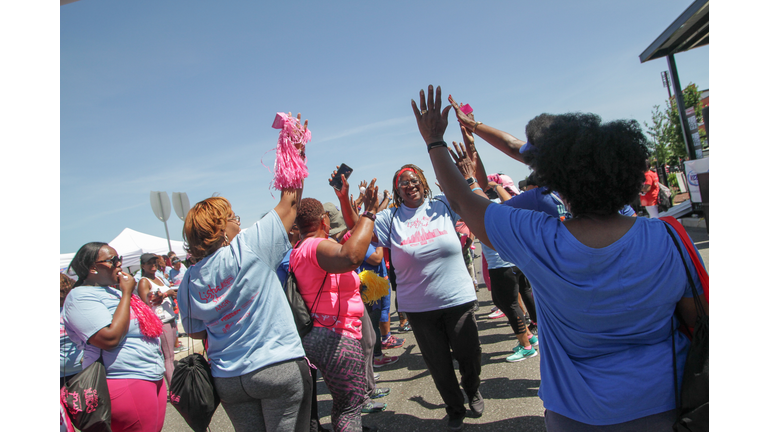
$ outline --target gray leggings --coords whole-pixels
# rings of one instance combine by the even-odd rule
[[[238,377],[226,378],[214,378],[214,383],[222,404],[234,427],[237,432],[254,431],[277,431],[281,432],[304,431],[309,429],[312,388],[312,380],[307,361],[302,358],[271,365],[250,373]]]

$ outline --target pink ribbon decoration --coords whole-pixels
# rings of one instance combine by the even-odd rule
[[[302,182],[308,175],[308,170],[306,164],[306,157],[302,157],[296,147],[299,143],[305,146],[311,139],[311,133],[308,129],[305,131],[301,124],[295,119],[282,112],[278,112],[273,123],[272,127],[276,129],[281,129],[276,150],[276,158],[274,168],[274,172],[273,187],[278,190],[295,189],[302,188]]]

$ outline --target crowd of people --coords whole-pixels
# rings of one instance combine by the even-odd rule
[[[76,253],[71,266],[78,280],[61,279],[61,384],[98,358],[103,356],[112,403],[112,431],[161,431],[177,341],[177,318],[191,338],[202,339],[222,406],[237,431],[323,431],[317,408],[316,382],[319,370],[332,398],[331,421],[334,432],[376,430],[362,425],[362,414],[385,411],[389,389],[376,386],[376,369],[398,362],[399,357],[384,355],[383,350],[403,346],[404,340],[393,335],[389,317],[396,311],[400,317],[400,332],[412,332],[431,377],[445,405],[448,431],[462,430],[465,416],[482,417],[485,406],[481,390],[481,343],[478,336],[476,283],[470,248],[474,237],[481,241],[484,273],[496,309],[494,317],[505,317],[518,344],[505,360],[515,363],[540,355],[540,392],[548,431],[669,431],[675,418],[675,376],[682,377],[689,340],[674,329],[679,324],[692,326],[697,314],[692,297],[703,290],[694,271],[694,287],[687,282],[686,271],[700,255],[680,261],[672,238],[658,218],[638,218],[626,208],[640,193],[648,209],[658,180],[648,173],[646,140],[635,121],[603,122],[594,114],[539,115],[526,124],[526,142],[474,119],[473,112],[452,99],[442,108],[441,88],[428,87],[411,106],[442,192],[434,194],[421,167],[407,163],[394,170],[390,191],[380,194],[376,179],[362,182],[356,200],[344,175],[335,191],[339,205],[303,196],[303,187],[283,189],[277,206],[244,232],[228,199],[214,196],[197,203],[186,216],[182,233],[192,260],[188,269],[176,256],[141,255],[141,271],[134,277],[123,271],[120,254],[106,243],[87,243]],[[486,172],[474,143],[476,136],[533,171],[519,190],[508,176]],[[294,275],[298,290],[314,320],[310,332],[299,336],[284,290],[287,276]],[[464,139],[450,148],[443,139],[453,109]],[[676,347],[677,371],[658,360]],[[373,299],[371,284],[369,277],[384,281],[385,292]],[[296,151],[305,158],[304,144],[296,142]]]

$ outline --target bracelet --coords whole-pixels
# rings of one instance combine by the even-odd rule
[[[376,215],[368,210],[361,215],[362,217],[366,217],[374,221],[376,220]]]
[[[429,144],[428,143],[427,149],[428,147],[428,152],[437,147],[446,147],[447,149],[447,143],[444,141],[440,141]]]
[[[482,192],[482,189],[478,187],[474,187],[476,188],[472,188],[471,191],[472,192],[476,192],[474,191],[481,190]]]
[[[480,124],[484,124],[482,122],[478,122],[476,121],[474,126],[473,127],[472,131],[474,134],[477,128]]]

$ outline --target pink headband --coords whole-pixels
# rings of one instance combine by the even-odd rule
[[[419,174],[414,170],[415,169],[408,167],[404,167],[406,168],[403,168],[398,172],[396,178],[395,176],[396,182],[397,183],[398,181],[400,176],[406,171],[410,171],[417,175]]]

